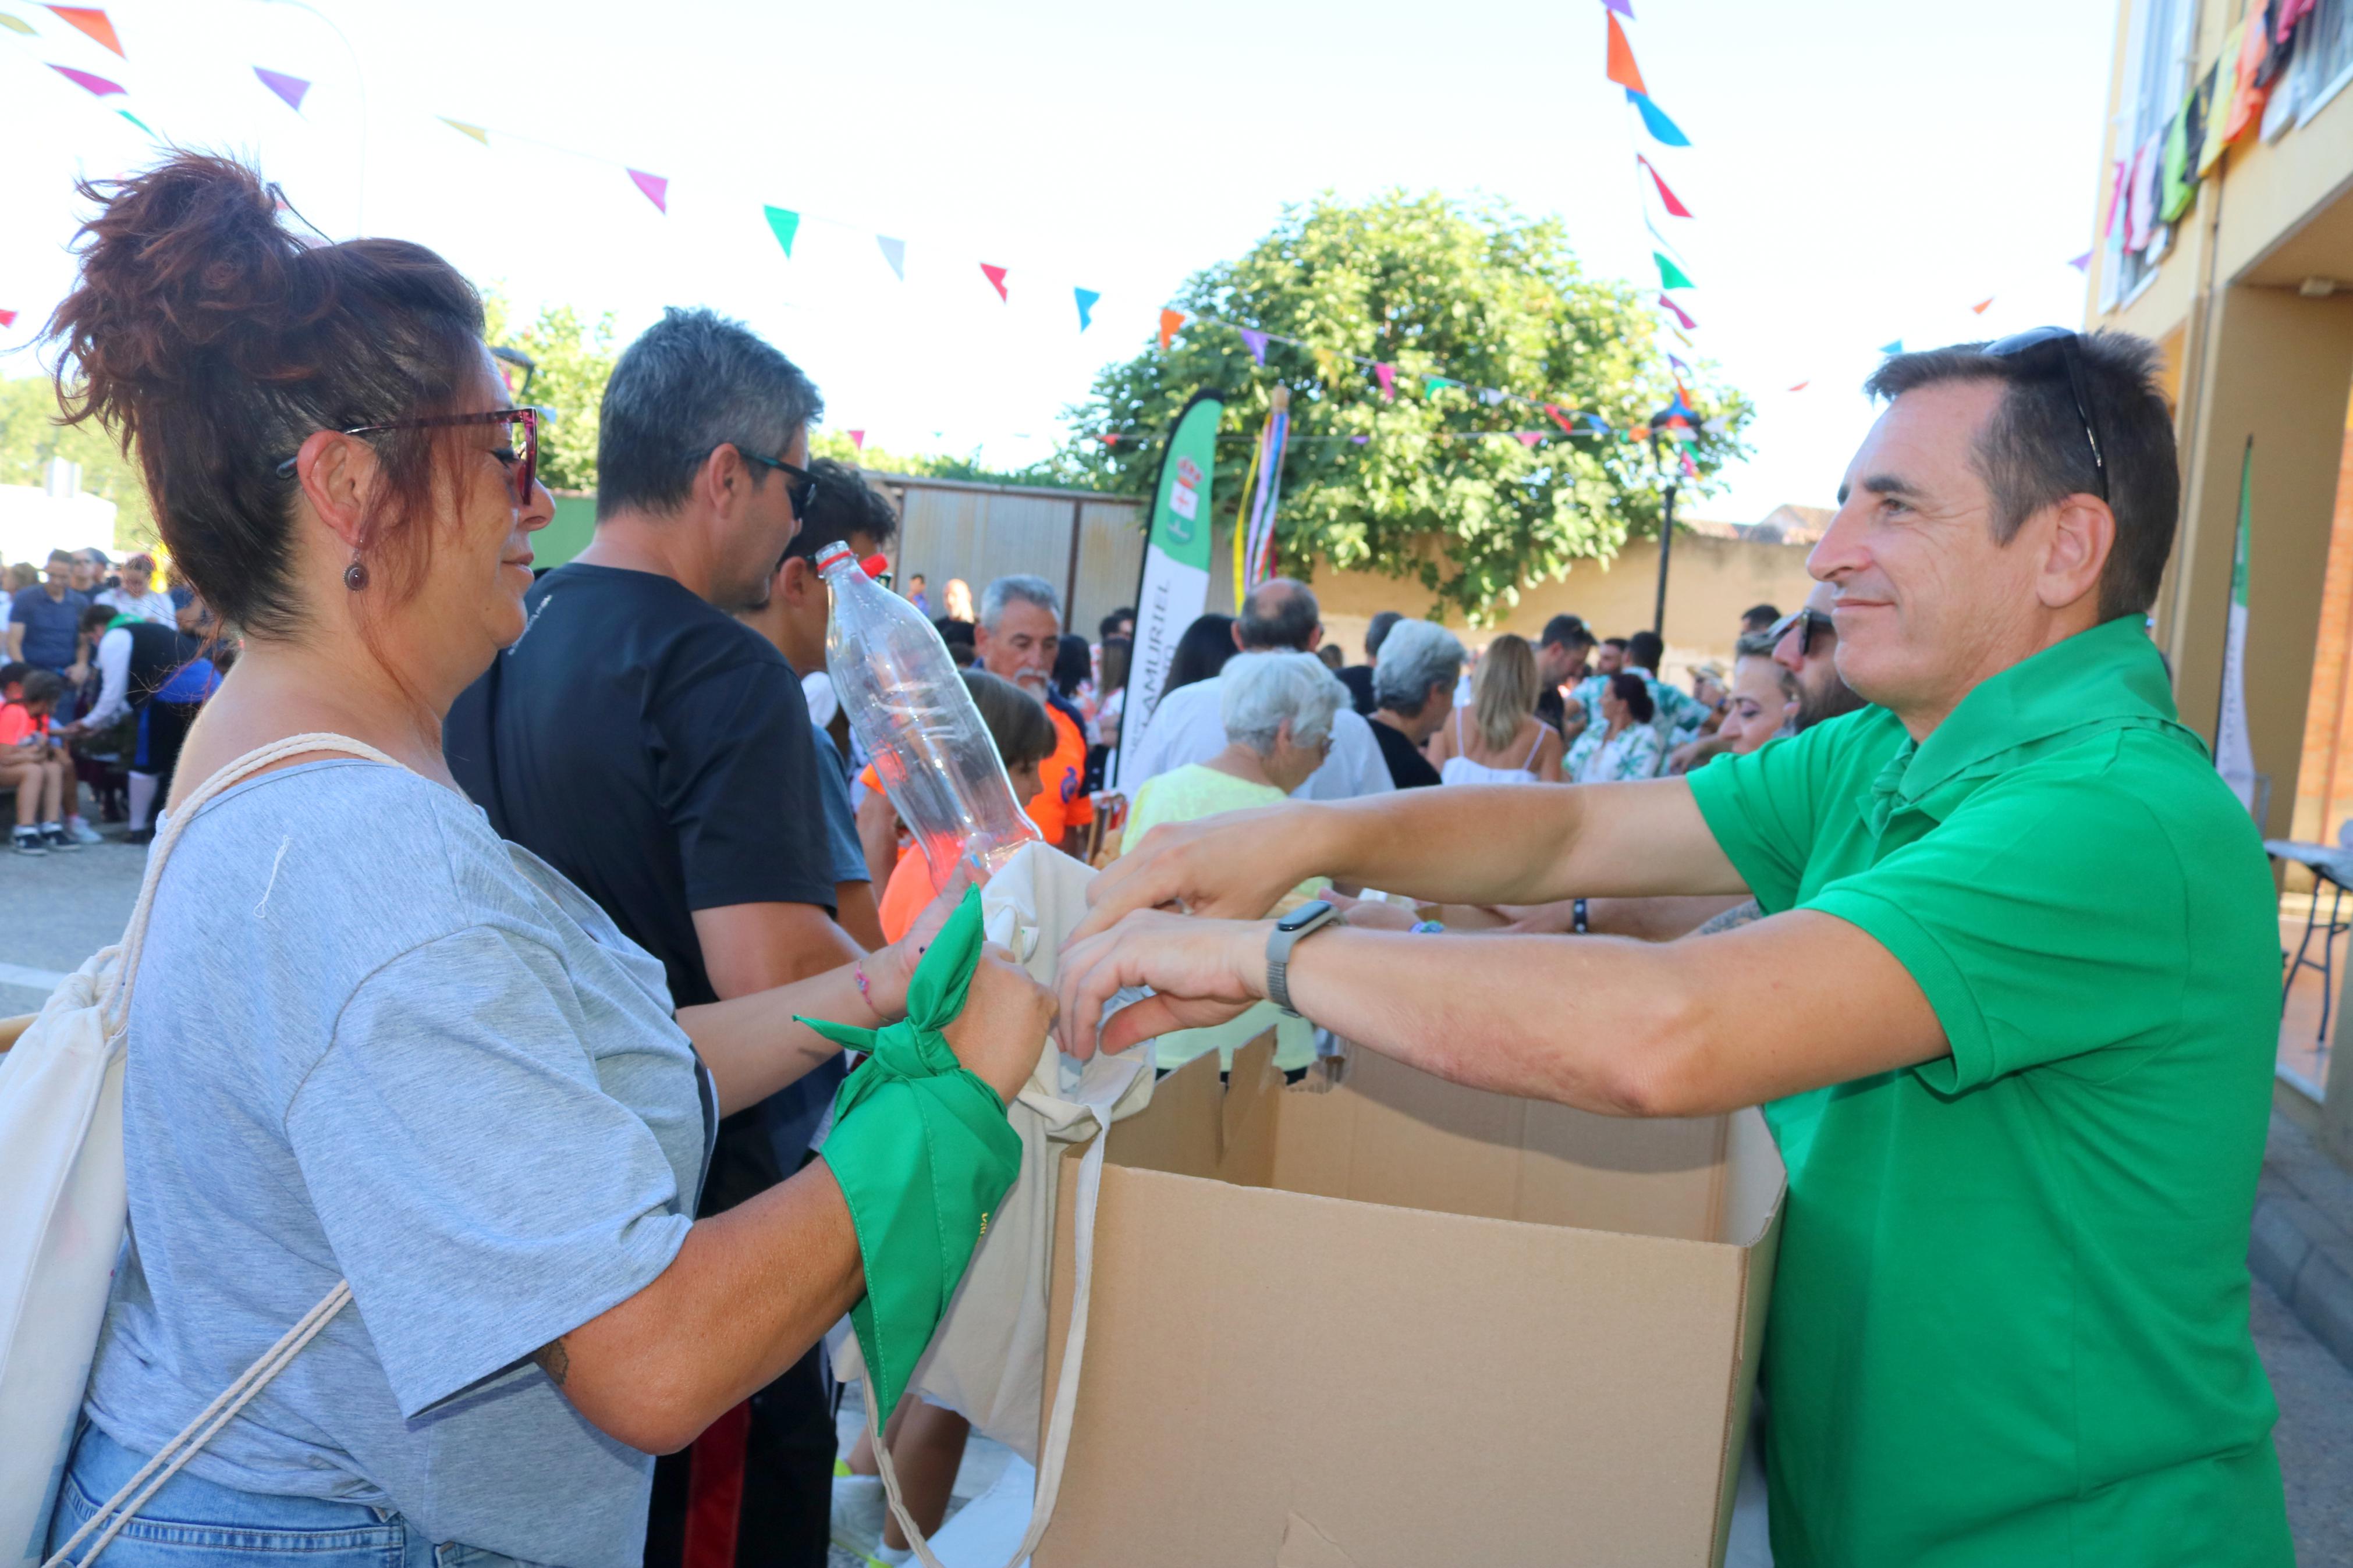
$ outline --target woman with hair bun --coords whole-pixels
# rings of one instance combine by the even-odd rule
[[[651,1463],[795,1363],[858,1300],[901,1289],[865,1276],[847,1164],[860,1121],[913,1140],[914,1100],[878,1090],[839,1121],[826,1161],[714,1219],[692,1219],[715,1120],[789,1083],[835,1049],[793,1015],[880,1025],[902,1016],[915,956],[944,914],[862,965],[674,1016],[661,968],[559,874],[495,836],[445,769],[439,724],[452,699],[523,632],[532,543],[553,505],[535,478],[535,415],[510,405],[486,348],[476,291],[435,253],[390,238],[306,246],[279,226],[274,190],[236,162],[182,153],[147,174],[94,187],[77,286],[51,320],[68,417],[101,423],[135,452],[176,570],[243,638],[243,655],[190,731],[155,853],[166,854],[130,1001],[123,1118],[131,1228],[50,1539],[52,1551],[343,1279],[352,1303],[157,1494],[108,1549],[108,1563],[194,1567],[294,1552],[311,1566],[529,1562],[634,1568],[641,1558]],[[965,1068],[907,1083],[953,1088],[976,1073],[1003,1105],[1033,1066],[1052,1004],[1016,966],[985,956],[946,1037]],[[970,1243],[978,1223],[943,1197],[935,1238]],[[241,758],[251,775],[191,807],[208,780]],[[261,768],[248,752],[292,741]]]

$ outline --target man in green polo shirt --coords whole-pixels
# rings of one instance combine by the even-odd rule
[[[1580,788],[1420,791],[1361,802],[1286,805],[1155,832],[1095,882],[1097,910],[1063,956],[1061,1032],[1082,1052],[1224,1017],[1280,988],[1298,1010],[1354,1041],[1464,1083],[1621,1114],[1685,1116],[1764,1103],[1790,1178],[1766,1357],[1772,1542],[1779,1568],[2013,1568],[2046,1564],[2283,1568],[2293,1561],[2271,1429],[2276,1410],[2249,1333],[2245,1249],[2265,1131],[2277,1002],[2275,902],[2256,830],[2175,712],[2164,666],[2142,628],[2174,537],[2179,471],[2150,344],[2049,330],[1999,342],[1892,357],[1869,384],[1889,404],[1855,458],[1810,570],[1833,587],[1839,672],[1872,706],[1684,778]],[[1292,944],[1272,976],[1262,910],[1316,873],[1451,902],[1531,903],[1577,897],[1752,892],[1768,914],[1736,931],[1657,945],[1590,937],[1415,935],[1328,927]],[[1157,992],[1100,1028],[1103,1000],[1129,984]]]

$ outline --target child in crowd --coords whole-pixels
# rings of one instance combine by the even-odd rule
[[[16,673],[17,679],[5,688],[5,700],[0,700],[0,785],[14,786],[16,795],[16,820],[12,847],[17,855],[40,856],[54,850],[76,850],[81,846],[66,832],[63,822],[64,806],[74,778],[71,762],[50,733],[50,715],[64,689],[63,679],[54,672],[14,663],[0,674]]]

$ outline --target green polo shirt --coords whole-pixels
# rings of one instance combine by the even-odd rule
[[[2288,1568],[2293,1559],[2271,1430],[2277,1412],[2249,1331],[2248,1229],[2267,1126],[2279,994],[2276,901],[2256,828],[2176,715],[2161,660],[2134,619],[2082,633],[1983,682],[1919,745],[1887,711],[1870,708],[1689,777],[1708,826],[1768,913],[1813,908],[1867,931],[1907,969],[1938,1016],[1951,1055],[1767,1106],[1790,1178],[1765,1361],[1772,1536],[1778,1568],[2023,1568],[2045,1564]]]

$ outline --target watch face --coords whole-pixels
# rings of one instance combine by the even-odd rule
[[[1295,931],[1331,911],[1333,907],[1328,901],[1319,900],[1302,906],[1278,921],[1278,929],[1286,931]]]

